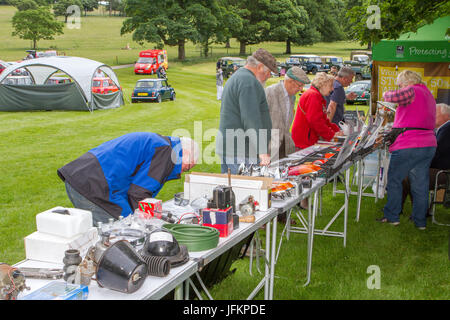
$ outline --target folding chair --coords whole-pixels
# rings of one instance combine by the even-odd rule
[[[436,220],[435,213],[435,208],[436,204],[442,204],[446,208],[450,208],[450,170],[441,170],[437,172],[436,177],[434,189],[430,192],[432,199],[431,205],[432,223],[440,225],[450,226],[450,224],[441,223]],[[438,183],[440,175],[445,175],[445,181],[440,184]],[[437,200],[437,196],[439,191],[443,192],[442,199]]]

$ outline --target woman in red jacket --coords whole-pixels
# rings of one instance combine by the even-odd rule
[[[329,142],[337,133],[340,134],[340,128],[335,124],[329,121],[326,114],[327,104],[324,96],[328,96],[332,92],[334,77],[325,73],[321,72],[316,74],[315,78],[311,81],[311,86],[301,97],[298,104],[292,128],[292,138],[297,148],[302,149],[306,148],[317,143],[320,137]]]

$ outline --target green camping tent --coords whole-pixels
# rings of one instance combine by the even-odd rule
[[[450,104],[450,71],[449,67],[450,59],[450,47],[448,31],[450,26],[450,16],[446,16],[435,20],[432,24],[426,25],[418,29],[415,33],[409,32],[402,35],[397,40],[383,40],[375,44],[372,49],[373,56],[372,77],[372,113],[374,109],[377,100],[381,100],[382,93],[388,90],[392,90],[397,89],[395,82],[398,73],[406,69],[412,70],[421,74],[423,80],[431,91],[438,102]]]

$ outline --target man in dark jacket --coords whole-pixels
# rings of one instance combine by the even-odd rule
[[[155,133],[145,132],[137,132],[124,135],[104,143],[57,170],[57,174],[65,183],[67,193],[74,207],[92,211],[94,225],[98,225],[98,222],[106,222],[111,218],[125,217],[134,212],[140,200],[156,197],[166,181],[180,178],[181,172],[190,170],[197,162],[199,152],[197,144],[189,138],[167,137]]]
[[[220,121],[216,141],[216,154],[221,158],[221,173],[227,172],[229,168],[232,174],[236,174],[241,163],[259,163],[262,167],[270,164],[270,156],[268,150],[272,125],[264,88],[265,82],[271,77],[271,71],[278,73],[275,58],[268,52],[261,48],[248,57],[246,65],[235,72],[225,85],[221,101]]]

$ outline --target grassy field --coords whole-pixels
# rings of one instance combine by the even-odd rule
[[[23,238],[36,230],[35,214],[56,206],[71,206],[62,183],[55,173],[58,168],[101,143],[126,133],[137,131],[151,131],[170,136],[176,129],[186,129],[193,135],[194,121],[200,121],[203,132],[218,127],[220,105],[215,96],[216,92],[213,60],[195,63],[173,63],[168,71],[169,82],[176,90],[177,100],[160,104],[150,103],[131,104],[129,100],[134,85],[139,76],[134,75],[131,68],[116,70],[127,104],[117,109],[88,112],[0,112],[0,262],[13,264],[25,258]],[[363,198],[360,222],[355,221],[356,200],[353,195],[350,199],[347,246],[343,247],[342,239],[315,236],[311,285],[304,287],[306,272],[306,235],[293,234],[289,241],[284,240],[276,270],[274,298],[280,299],[450,299],[450,279],[448,253],[448,228],[430,224],[425,232],[418,231],[408,220],[411,207],[408,201],[399,227],[376,223],[374,219],[380,216],[385,199],[376,202],[371,198]],[[211,293],[217,299],[245,299],[260,279],[255,268],[251,277],[248,272],[248,259],[242,259],[232,266],[237,269],[234,274],[212,288]],[[78,36],[79,46],[77,54],[99,60],[103,55],[105,62],[114,63],[114,52],[129,41],[106,41],[104,36],[96,43],[88,35],[85,42]],[[318,216],[317,227],[322,228],[334,214],[335,209],[343,203],[343,195],[332,196],[330,185],[323,192],[323,216]],[[26,44],[1,32],[0,54],[19,54]],[[347,52],[354,44],[333,43],[327,45],[329,52],[322,44],[298,50],[325,53]],[[183,189],[183,176],[181,180],[168,182],[157,197],[166,201]],[[381,272],[381,289],[367,289],[368,266],[377,265]],[[41,44],[49,46],[57,42],[57,47],[70,52],[72,43],[66,39],[67,35],[53,42]],[[219,172],[219,164],[199,164],[194,171]],[[282,53],[284,44],[267,44],[274,51]],[[0,7],[0,27],[4,27],[4,7]],[[342,230],[342,217],[335,222],[337,231]],[[88,17],[86,24],[94,18],[106,22],[105,17]],[[203,141],[203,150],[208,150],[209,141]],[[273,78],[266,85],[274,83],[279,79]],[[134,61],[133,55],[124,60]],[[259,294],[256,299],[262,299],[263,295]],[[121,18],[111,18],[115,22]],[[438,214],[445,213],[440,208]],[[195,52],[189,51],[192,58]],[[279,235],[283,229],[279,226]]]
[[[85,57],[111,65],[134,63],[137,59],[139,51],[154,48],[153,44],[140,45],[132,40],[132,35],[128,34],[121,36],[120,31],[124,17],[110,17],[99,15],[97,11],[80,18],[80,29],[70,29],[64,26],[64,34],[56,36],[54,40],[43,40],[38,42],[38,50],[45,50],[49,49],[58,50],[61,54]],[[22,59],[26,56],[25,50],[30,49],[32,45],[31,41],[11,36],[12,30],[11,19],[16,9],[10,6],[0,6],[0,60],[9,61],[14,61]],[[313,46],[304,47],[292,46],[292,53],[310,53],[336,55],[348,59],[352,49],[363,49],[358,43],[350,42],[342,42],[332,46],[328,43],[319,43]],[[264,43],[257,45],[252,45],[247,47],[248,54],[262,46],[282,61],[286,56],[284,43]],[[212,55],[208,60],[216,59],[221,56],[238,55],[239,51],[239,44],[232,39],[231,48],[226,49],[223,44],[212,45]],[[200,56],[200,49],[189,41],[186,45],[187,63],[199,61]],[[168,52],[170,62],[176,61],[178,47],[165,47]],[[124,50],[128,43],[132,50]],[[62,16],[57,19],[63,21]]]

